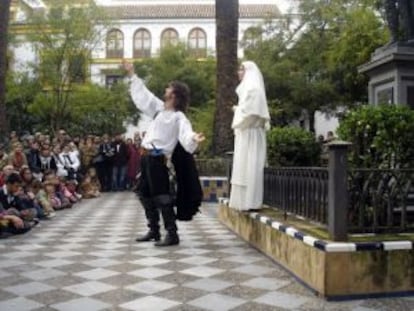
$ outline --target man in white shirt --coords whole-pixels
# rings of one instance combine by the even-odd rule
[[[165,160],[170,157],[179,142],[188,153],[193,153],[197,147],[205,138],[202,133],[195,133],[192,129],[191,124],[184,113],[189,102],[189,90],[187,85],[177,81],[171,82],[166,89],[163,102],[147,89],[143,82],[134,72],[133,64],[124,63],[124,67],[130,79],[130,90],[131,96],[137,108],[145,115],[152,120],[149,124],[141,144],[143,151],[143,156],[141,160],[141,180],[139,190],[139,195],[147,217],[149,230],[146,235],[137,238],[137,242],[155,240],[155,246],[167,246],[179,244],[173,198],[170,192],[169,172]],[[160,242],[159,219],[159,210],[161,213],[167,234],[164,240]]]

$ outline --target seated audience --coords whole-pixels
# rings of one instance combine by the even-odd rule
[[[80,187],[81,193],[83,198],[89,199],[90,198],[95,198],[100,196],[100,190],[101,188],[99,180],[97,176],[96,170],[94,168],[90,168],[85,176],[85,177]]]

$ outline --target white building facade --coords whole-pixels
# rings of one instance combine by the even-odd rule
[[[179,1],[171,0],[95,0],[98,5],[104,8],[111,18],[111,28],[106,30],[106,36],[93,50],[89,70],[91,81],[101,85],[109,85],[119,78],[116,72],[124,58],[131,61],[158,56],[163,46],[180,42],[185,43],[197,59],[215,55],[216,43],[215,0],[183,0]],[[282,16],[275,1],[264,0],[253,3],[245,3],[241,0],[240,5],[239,28],[239,40],[242,39],[247,29],[258,25],[266,19],[276,19]],[[13,60],[11,68],[15,71],[30,70],[28,64],[39,61],[35,49],[25,41],[24,34],[16,36],[16,41],[12,46]],[[47,0],[14,0],[11,19],[14,24],[24,24],[28,11],[47,6]],[[239,56],[243,58],[243,49],[239,47]]]

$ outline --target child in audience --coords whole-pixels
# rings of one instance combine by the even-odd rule
[[[73,181],[65,181],[67,180],[63,177],[59,177],[59,188],[60,192],[62,192],[64,196],[69,202],[73,204],[77,202],[78,202],[78,198],[70,191],[71,186],[67,186]]]
[[[40,181],[36,180],[31,184],[31,190],[35,196],[35,200],[38,205],[42,208],[45,218],[49,219],[55,217],[55,212],[48,198],[48,196],[43,188],[43,184]]]
[[[83,198],[89,199],[90,198],[95,198],[100,196],[99,186],[95,181],[94,183],[93,178],[89,173],[85,176],[84,180],[81,185],[81,190]]]
[[[44,186],[45,191],[50,205],[54,210],[59,210],[63,209],[62,205],[62,201],[61,201],[56,192],[55,185],[52,181],[45,181]]]

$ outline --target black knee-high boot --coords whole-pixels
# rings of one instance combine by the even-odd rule
[[[140,200],[144,208],[146,217],[148,222],[149,231],[144,235],[137,238],[136,241],[139,242],[151,241],[152,240],[159,241],[160,239],[159,213],[158,209],[157,208],[154,204],[152,199],[148,198],[140,197]]]
[[[155,243],[155,246],[168,246],[175,245],[179,244],[179,238],[177,232],[176,217],[174,209],[174,205],[172,197],[169,195],[159,195],[154,198],[154,203],[156,207],[160,210],[163,218],[164,224],[167,234],[164,240],[159,242]]]

